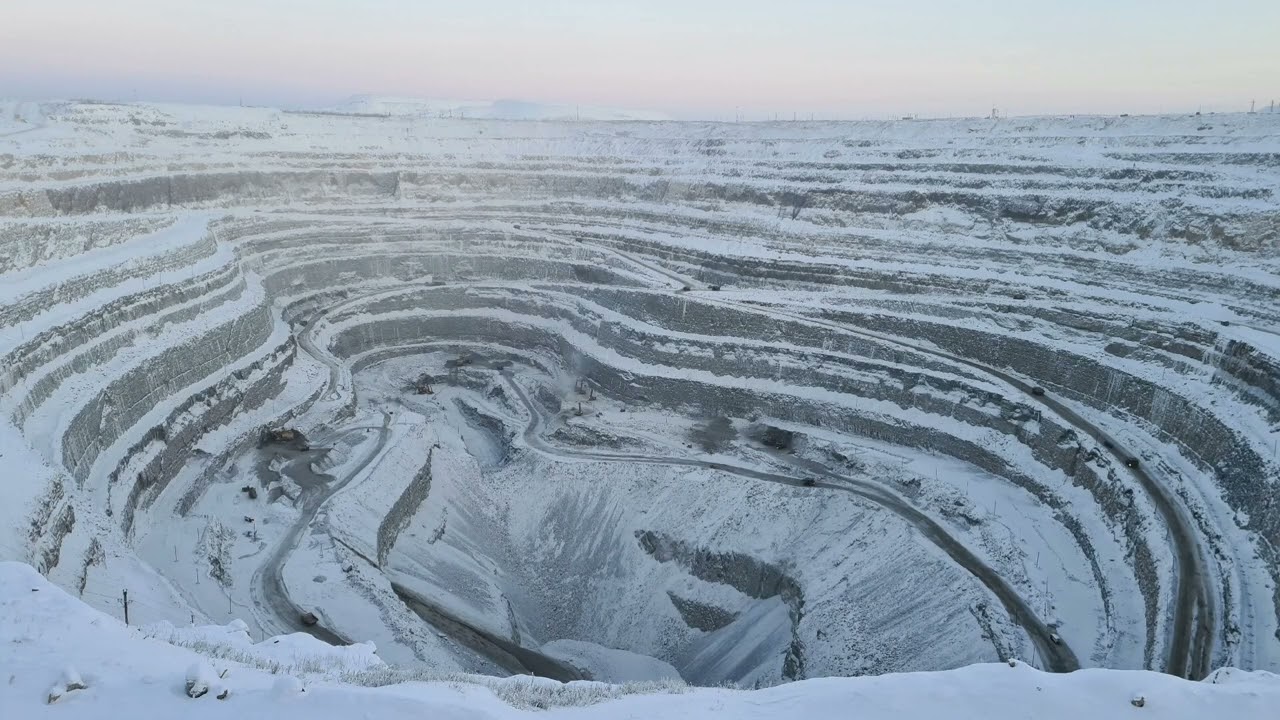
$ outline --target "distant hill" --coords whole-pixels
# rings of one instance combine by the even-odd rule
[[[356,114],[417,115],[516,120],[670,120],[670,116],[659,112],[623,109],[590,105],[549,104],[512,100],[468,100],[432,99],[359,95],[324,110],[335,112]]]

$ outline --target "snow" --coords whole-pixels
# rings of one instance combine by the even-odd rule
[[[1201,684],[1149,672],[1092,670],[1065,675],[1044,674],[1021,663],[981,665],[940,673],[915,673],[866,678],[810,680],[757,691],[644,687],[616,693],[600,683],[580,682],[564,685],[520,678],[406,682],[374,688],[349,685],[329,671],[306,677],[286,670],[277,674],[236,660],[206,656],[156,639],[84,606],[21,563],[0,563],[0,671],[8,680],[0,685],[0,704],[8,717],[52,717],[51,700],[59,717],[94,719],[129,717],[272,717],[286,720],[433,718],[509,720],[528,716],[578,718],[674,717],[745,720],[855,716],[901,720],[943,718],[1010,720],[1031,716],[1044,720],[1135,718],[1132,700],[1142,697],[1145,712],[1164,720],[1200,720],[1206,717],[1269,720],[1280,700],[1280,676],[1224,670]],[[86,669],[86,688],[53,698],[48,684],[65,682],[67,665]],[[184,692],[188,678],[217,690],[190,700]],[[225,701],[215,699],[223,688],[228,691]]]
[[[332,646],[304,633],[294,633],[266,638],[254,643],[243,620],[236,619],[224,626],[210,625],[175,626],[166,622],[153,623],[141,626],[141,634],[177,646],[193,649],[206,656],[235,659],[243,663],[270,667],[291,668],[295,672],[318,668],[324,672],[337,674],[361,672],[384,664],[372,643],[359,643],[341,646]]]
[[[202,660],[198,660],[188,668],[185,681],[185,691],[188,696],[194,699],[204,696],[212,690],[215,696],[223,690],[218,685],[218,676],[209,664]]]
[[[604,121],[669,120],[665,114],[652,111],[630,110],[591,105],[547,104],[515,100],[463,100],[429,99],[378,96],[355,96],[341,103],[326,109],[333,112],[348,113],[382,114],[394,116],[409,116],[517,120],[581,120]]]
[[[556,640],[545,644],[540,648],[543,653],[566,662],[585,671],[595,681],[619,684],[629,682],[662,681],[681,681],[680,673],[670,664],[651,657],[628,651],[605,647],[594,643],[572,640]]]

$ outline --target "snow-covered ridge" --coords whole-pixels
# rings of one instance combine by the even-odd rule
[[[342,113],[439,118],[562,121],[640,121],[670,120],[663,113],[588,105],[549,104],[514,100],[493,100],[489,101],[429,99],[362,95],[353,97],[325,110]]]
[[[302,608],[317,608],[325,639],[375,640],[382,657],[461,670],[578,672],[554,650],[592,642],[579,659],[601,678],[629,652],[655,657],[696,683],[768,683],[826,675],[933,669],[1016,656],[1045,667],[1146,667],[1202,677],[1213,667],[1277,668],[1277,424],[1280,413],[1277,256],[1280,126],[1268,116],[1078,118],[835,124],[535,123],[294,114],[270,110],[73,104],[0,108],[0,404],[4,455],[26,479],[6,485],[0,548],[102,608],[129,581],[151,619],[244,618],[255,634],[292,630]],[[254,456],[258,427],[296,423],[327,454],[312,463]],[[454,647],[462,626],[484,639],[477,647]],[[430,397],[409,390],[425,373],[438,386]],[[264,498],[252,503],[239,488],[261,482]]]

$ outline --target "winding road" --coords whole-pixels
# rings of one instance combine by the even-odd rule
[[[1217,618],[1214,609],[1215,594],[1190,516],[1169,488],[1141,467],[1127,468],[1148,495],[1170,533],[1176,563],[1174,597],[1164,671],[1179,676],[1199,678],[1209,673]],[[834,482],[818,483],[818,487],[849,492],[894,511],[981,581],[999,599],[1016,622],[1024,627],[1050,670],[1071,671],[1080,665],[1068,646],[1052,640],[1053,633],[998,574],[947,533],[938,523],[882,486],[824,471],[817,471]],[[1124,466],[1129,457],[1107,433],[1049,394],[1033,394],[1033,383],[1008,372],[958,355],[873,331],[772,308],[765,308],[699,292],[700,300],[855,335],[969,367],[1026,394],[1028,401],[1040,404],[1078,432],[1093,438]],[[552,456],[652,464],[694,466],[771,482],[801,486],[800,479],[751,469],[685,458],[637,456],[615,453],[572,451],[547,444],[540,434],[541,416],[520,387],[505,371],[504,377],[529,410],[531,420],[523,435],[529,447]],[[291,627],[299,626],[297,609],[283,593],[279,576],[283,562],[324,501],[352,478],[354,473],[325,492],[304,501],[304,516],[265,566],[255,574],[253,585],[279,618],[287,618]],[[609,253],[681,287],[700,292],[705,284],[613,248],[590,243],[572,242]],[[310,337],[315,322],[299,337],[304,350],[329,366],[331,391],[340,379],[336,361],[315,349]],[[385,427],[379,437],[379,446],[386,441]]]
[[[387,414],[381,427],[350,426],[340,432],[376,429],[379,435],[373,449],[339,481],[312,485],[304,488],[301,514],[268,558],[253,575],[250,586],[253,603],[268,619],[258,618],[264,630],[273,625],[276,632],[304,632],[330,644],[350,644],[346,639],[319,623],[310,627],[301,622],[302,608],[295,604],[285,590],[282,575],[284,565],[302,537],[326,502],[366,469],[381,453],[390,437],[389,427],[391,415]],[[392,589],[407,607],[431,626],[510,672],[521,674],[529,673],[565,682],[591,679],[575,668],[533,649],[529,649],[463,621],[407,587],[393,582]],[[330,355],[319,350],[312,338],[316,317],[298,337],[301,349],[329,367],[328,393],[338,388],[341,380],[340,364]],[[337,439],[340,434],[322,441],[329,443]]]
[[[1188,511],[1169,487],[1139,466],[1128,469],[1149,497],[1167,529],[1176,564],[1174,598],[1166,652],[1165,673],[1200,680],[1210,672],[1216,634],[1217,614],[1215,608],[1216,592],[1206,566],[1205,556]],[[700,294],[700,300],[750,312],[827,328],[877,341],[975,369],[1026,394],[1026,398],[1045,407],[1078,432],[1093,438],[1124,467],[1131,456],[1107,433],[1049,394],[1033,394],[1033,383],[1008,372],[965,357],[877,332],[776,309]],[[702,283],[608,246],[579,241],[574,243],[610,253],[683,286],[700,289]]]
[[[308,626],[300,620],[304,610],[293,602],[286,592],[282,576],[284,566],[303,534],[311,524],[324,504],[336,493],[364,471],[381,452],[389,438],[390,415],[385,415],[383,425],[377,428],[378,437],[372,450],[339,481],[303,487],[300,515],[266,560],[254,573],[250,582],[250,595],[257,612],[258,621],[264,631],[272,630],[277,634],[293,632],[304,632],[330,644],[350,644],[345,638],[320,624]],[[320,353],[310,338],[317,318],[313,318],[309,325],[298,337],[300,347],[318,361],[328,366],[330,371],[327,392],[331,392],[338,386],[340,374],[337,361],[326,353]],[[322,439],[324,445],[338,438],[334,436]],[[342,432],[351,432],[364,428],[348,428]]]
[[[269,619],[266,623],[260,615],[259,621],[265,631],[269,622],[278,633],[304,632],[328,643],[337,645],[350,644],[346,639],[320,624],[308,626],[300,621],[304,610],[293,602],[286,592],[282,577],[283,567],[301,538],[327,500],[361,473],[382,450],[389,437],[389,415],[388,419],[378,431],[378,437],[374,447],[359,463],[339,481],[304,489],[300,515],[269,557],[255,572],[250,582],[250,592],[255,607],[263,611]]]
[[[837,323],[769,309],[764,313],[893,344],[906,349],[970,367],[999,380],[1024,393],[1027,399],[1048,408],[1066,424],[1092,438],[1138,481],[1152,501],[1169,533],[1176,563],[1173,611],[1165,669],[1166,673],[1198,680],[1208,675],[1211,669],[1217,615],[1214,609],[1215,593],[1191,519],[1187,511],[1167,485],[1154,478],[1141,466],[1130,468],[1125,463],[1132,457],[1106,432],[1048,393],[1034,394],[1034,384],[1008,372],[954,354]],[[717,299],[711,301],[761,313],[761,307]]]
[[[847,492],[879,505],[900,516],[946,553],[958,564],[972,574],[999,599],[1015,622],[1024,628],[1042,658],[1047,669],[1056,672],[1070,672],[1080,668],[1078,658],[1064,642],[1053,640],[1054,633],[1035,613],[1029,605],[994,571],[962,544],[949,535],[943,527],[913,506],[881,486],[826,471],[825,476],[840,483],[820,482],[811,487],[822,489]],[[530,420],[523,433],[524,442],[532,449],[551,457],[611,461],[672,466],[696,467],[753,479],[800,487],[805,487],[802,479],[729,464],[686,458],[570,450],[546,442],[541,433],[543,422],[542,413],[508,372],[502,371],[502,376],[529,413]]]

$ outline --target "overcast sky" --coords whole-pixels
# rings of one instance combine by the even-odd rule
[[[662,110],[680,117],[768,117],[774,113],[848,117],[986,114],[994,105],[1013,114],[1239,110],[1280,98],[1280,0],[392,0],[6,0],[0,14],[0,97],[37,98],[78,97],[288,105],[330,104],[359,93],[455,99],[513,99]]]

